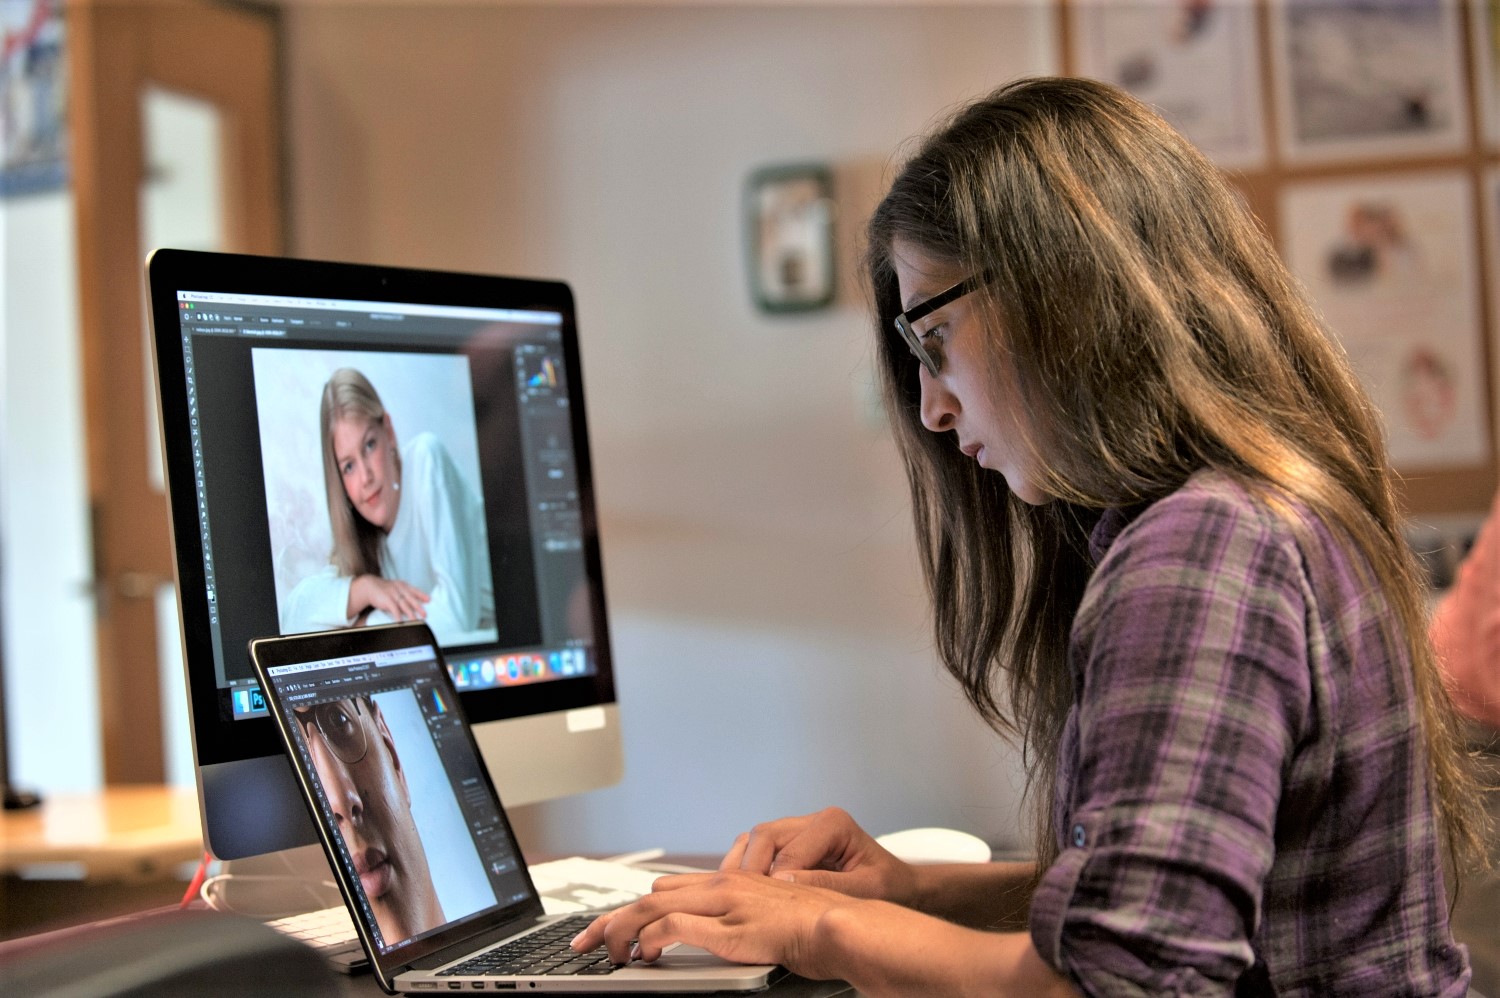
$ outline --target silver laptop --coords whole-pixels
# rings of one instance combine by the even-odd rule
[[[576,955],[567,944],[594,916],[546,916],[491,779],[483,764],[437,642],[425,624],[415,623],[269,638],[250,642],[250,654],[372,970],[387,993],[459,990],[597,992],[732,992],[765,989],[779,968],[733,964],[691,947],[675,946],[654,964],[611,965],[603,949]]]

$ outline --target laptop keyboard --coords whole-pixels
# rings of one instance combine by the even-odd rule
[[[617,968],[610,962],[606,949],[602,946],[587,953],[576,953],[569,945],[572,939],[595,919],[593,915],[568,917],[547,925],[523,937],[501,945],[463,963],[439,972],[438,976],[530,976],[553,975],[606,975]]]

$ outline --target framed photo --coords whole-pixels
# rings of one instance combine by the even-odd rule
[[[61,3],[50,0],[32,0],[26,3],[0,3],[0,30],[6,41],[0,57],[0,103],[0,124],[0,196],[22,195],[65,188],[67,182],[66,71]]]
[[[1469,140],[1459,5],[1448,0],[1283,0],[1273,6],[1272,33],[1280,137],[1283,157],[1289,162],[1319,162],[1375,156],[1417,156],[1461,151]]]
[[[1083,0],[1070,5],[1073,63],[1078,73],[1118,85],[1157,108],[1159,113],[1223,169],[1250,169],[1265,164],[1265,130],[1255,6],[1247,0],[1137,0],[1128,4],[1112,0]]]
[[[1500,78],[1496,75],[1500,64],[1500,36],[1496,33],[1500,25],[1500,0],[1470,0],[1469,7],[1479,114],[1481,129],[1480,140],[1491,147],[1500,143]]]
[[[1288,186],[1282,195],[1281,220],[1284,255],[1341,341],[1385,423],[1391,460],[1399,471],[1420,473],[1485,466],[1492,454],[1484,367],[1474,190],[1470,176],[1455,170],[1314,180]]]
[[[820,309],[832,304],[836,288],[833,236],[834,208],[831,171],[814,163],[766,167],[754,172],[748,180],[745,199],[749,273],[752,295],[759,308],[768,312],[793,312]]]

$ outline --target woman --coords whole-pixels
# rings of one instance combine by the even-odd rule
[[[1378,419],[1338,349],[1254,221],[1208,161],[1133,97],[1090,80],[1037,79],[1010,84],[959,112],[904,167],[870,222],[868,257],[886,402],[908,472],[940,656],[982,717],[1023,744],[1038,835],[1038,863],[913,867],[895,860],[839,810],[770,822],[739,838],[718,874],[662,879],[653,894],[592,924],[574,943],[651,960],[676,939],[737,959],[784,963],[806,976],[846,978],[865,994],[1464,994],[1470,972],[1449,932],[1441,848],[1472,849],[1482,821],[1423,627],[1423,600],[1395,506]]]
[[[329,565],[318,574],[302,580],[290,593],[282,613],[282,632],[310,631],[392,621],[426,619],[441,644],[459,644],[494,635],[494,601],[482,504],[434,434],[421,433],[399,451],[393,421],[367,377],[352,367],[334,371],[321,393],[320,416],[324,476],[334,542]]]
[[[1488,791],[1485,805],[1492,821],[1500,819],[1500,492],[1496,493],[1488,516],[1448,590],[1435,608],[1429,632],[1458,711],[1471,719],[1468,735]],[[1467,943],[1474,972],[1473,983],[1491,997],[1500,994],[1500,934],[1493,919],[1500,908],[1500,839],[1491,835],[1489,846],[1491,870],[1468,880],[1452,911],[1455,935]]]

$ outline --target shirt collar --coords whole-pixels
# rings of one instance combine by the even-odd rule
[[[1097,566],[1119,535],[1149,506],[1149,501],[1128,506],[1108,508],[1104,511],[1092,529],[1089,540],[1089,552],[1092,562]]]

